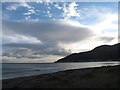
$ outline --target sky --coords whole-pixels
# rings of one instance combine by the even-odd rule
[[[2,2],[2,53],[2,57],[3,63],[46,63],[53,62],[72,53],[77,53],[91,50],[96,47],[104,44],[111,45],[118,43],[118,3],[116,2]]]

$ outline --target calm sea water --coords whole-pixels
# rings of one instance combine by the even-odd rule
[[[26,63],[28,64],[24,63],[22,63],[14,64],[16,63],[12,64],[14,63],[8,64],[2,64],[2,78],[0,78],[1,79],[6,79],[10,78],[21,77],[35,75],[42,74],[51,73],[64,70],[73,69],[79,69],[83,68],[96,67],[107,66],[111,66],[118,65],[118,62],[84,62],[80,63],[38,63],[40,64],[36,63]]]

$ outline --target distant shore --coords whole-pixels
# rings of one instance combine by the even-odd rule
[[[25,77],[21,77],[17,78],[3,80],[2,83],[2,87],[3,89],[8,88],[15,88],[13,89],[22,88],[120,88],[120,81],[119,83],[120,77],[119,79],[120,71],[120,65],[116,65],[118,66],[108,66],[98,67],[92,68],[78,69],[71,70],[61,71],[54,73],[49,74],[37,75]]]

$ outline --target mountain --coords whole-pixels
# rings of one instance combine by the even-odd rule
[[[120,53],[119,55],[120,51],[120,43],[113,45],[105,45],[99,46],[90,51],[78,53],[74,53],[63,58],[58,60],[58,61],[55,62],[89,62],[94,61],[92,62],[97,61],[120,61]]]

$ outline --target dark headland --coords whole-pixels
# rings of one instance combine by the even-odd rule
[[[58,60],[58,61],[55,62],[88,62],[103,61],[120,61],[120,43],[113,45],[105,45],[99,46],[90,51],[77,53],[74,53],[63,58]]]
[[[3,88],[3,90],[7,88],[7,89],[12,88],[12,89],[31,88],[120,88],[120,76],[119,78],[120,72],[120,67],[119,65],[117,66],[108,66],[92,68],[80,69],[71,70],[56,72],[56,73],[40,75],[26,77],[22,77],[18,78],[10,79],[3,80],[2,84]]]

